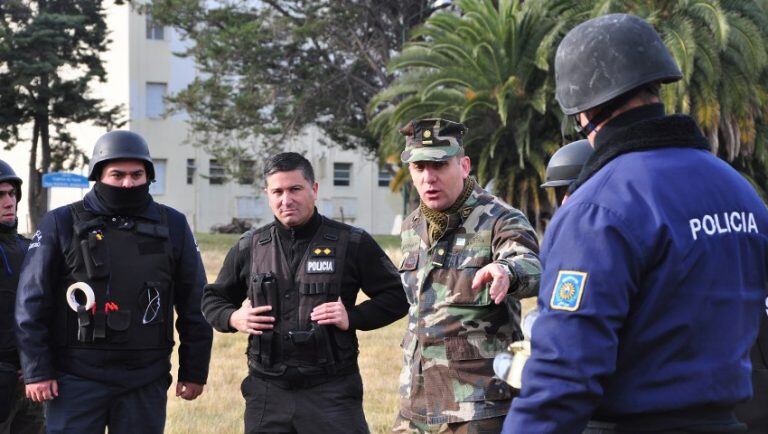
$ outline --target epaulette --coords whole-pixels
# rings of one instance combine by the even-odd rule
[[[269,231],[274,224],[273,221],[258,228],[254,228],[247,231],[240,236],[238,243],[238,249],[241,250],[250,249],[251,245],[251,241],[254,235],[259,235],[265,232],[265,231]]]

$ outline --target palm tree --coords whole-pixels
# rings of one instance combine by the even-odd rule
[[[554,197],[550,197],[538,187],[544,177],[547,158],[560,146],[560,114],[553,100],[554,84],[549,65],[565,22],[558,17],[587,12],[587,8],[567,8],[569,1],[535,1],[499,0],[496,6],[491,0],[459,0],[457,4],[462,14],[447,11],[434,14],[415,33],[400,55],[390,61],[389,68],[398,77],[393,84],[378,94],[370,103],[370,110],[376,113],[368,127],[381,141],[381,153],[391,162],[395,162],[404,141],[396,129],[412,119],[429,116],[450,118],[465,123],[469,129],[464,146],[476,165],[475,173],[482,185],[494,179],[496,193],[528,214],[538,226],[542,210],[554,204]],[[403,168],[395,179],[404,182],[407,178],[407,172]]]
[[[663,87],[663,99],[669,111],[691,114],[695,117],[708,137],[714,153],[738,168],[767,201],[768,171],[768,81],[765,76],[768,58],[768,2],[764,0],[592,0],[591,17],[611,12],[627,12],[646,18],[657,30],[681,68],[683,79],[678,83]]]

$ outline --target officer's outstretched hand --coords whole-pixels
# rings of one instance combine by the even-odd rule
[[[204,385],[190,382],[178,381],[176,387],[176,396],[186,400],[193,400],[203,393]]]
[[[509,289],[510,284],[509,273],[504,265],[497,263],[491,263],[478,270],[473,279],[472,288],[476,289],[485,284],[491,282],[489,293],[495,304],[500,304],[503,300]]]
[[[273,328],[274,316],[265,316],[264,313],[271,311],[272,307],[268,305],[264,306],[251,307],[250,300],[246,299],[242,306],[231,315],[229,319],[229,325],[239,331],[245,333],[253,335],[261,335],[263,330],[269,330]]]
[[[316,321],[321,325],[334,324],[338,329],[346,331],[349,327],[349,318],[345,307],[340,298],[335,302],[330,302],[319,305],[314,308],[311,313],[311,320]]]
[[[27,384],[25,388],[26,396],[29,399],[35,402],[41,402],[51,400],[58,396],[58,385],[57,381],[52,379],[53,380],[46,380],[34,383]]]

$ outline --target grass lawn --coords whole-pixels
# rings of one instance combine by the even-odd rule
[[[169,389],[168,412],[166,433],[243,433],[243,420],[244,401],[240,392],[240,383],[247,373],[245,350],[247,339],[244,334],[224,334],[215,332],[209,378],[204,394],[195,401],[187,402],[175,397],[175,384]],[[359,363],[364,384],[364,410],[372,433],[388,433],[397,411],[398,398],[397,393],[399,372],[401,365],[401,354],[399,344],[406,327],[405,318],[384,328],[367,332],[358,332],[360,347]],[[236,235],[196,234],[209,280],[214,280],[229,249],[240,236]],[[377,236],[376,239],[397,265],[400,261],[399,236]],[[176,353],[172,362],[177,366]],[[526,308],[533,304],[527,299]]]

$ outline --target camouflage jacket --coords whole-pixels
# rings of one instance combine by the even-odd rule
[[[401,414],[410,420],[431,424],[451,423],[500,416],[507,413],[513,393],[507,384],[493,378],[493,358],[513,341],[522,339],[520,327],[520,298],[537,296],[540,273],[537,238],[530,224],[522,213],[477,186],[459,212],[461,218],[433,245],[429,246],[426,220],[418,209],[406,218],[401,236],[404,257],[400,269],[403,285],[410,304],[408,330],[403,340],[404,362],[400,380]],[[502,304],[495,305],[489,295],[488,284],[473,291],[471,283],[476,271],[492,262],[503,264],[511,270],[509,293]]]

